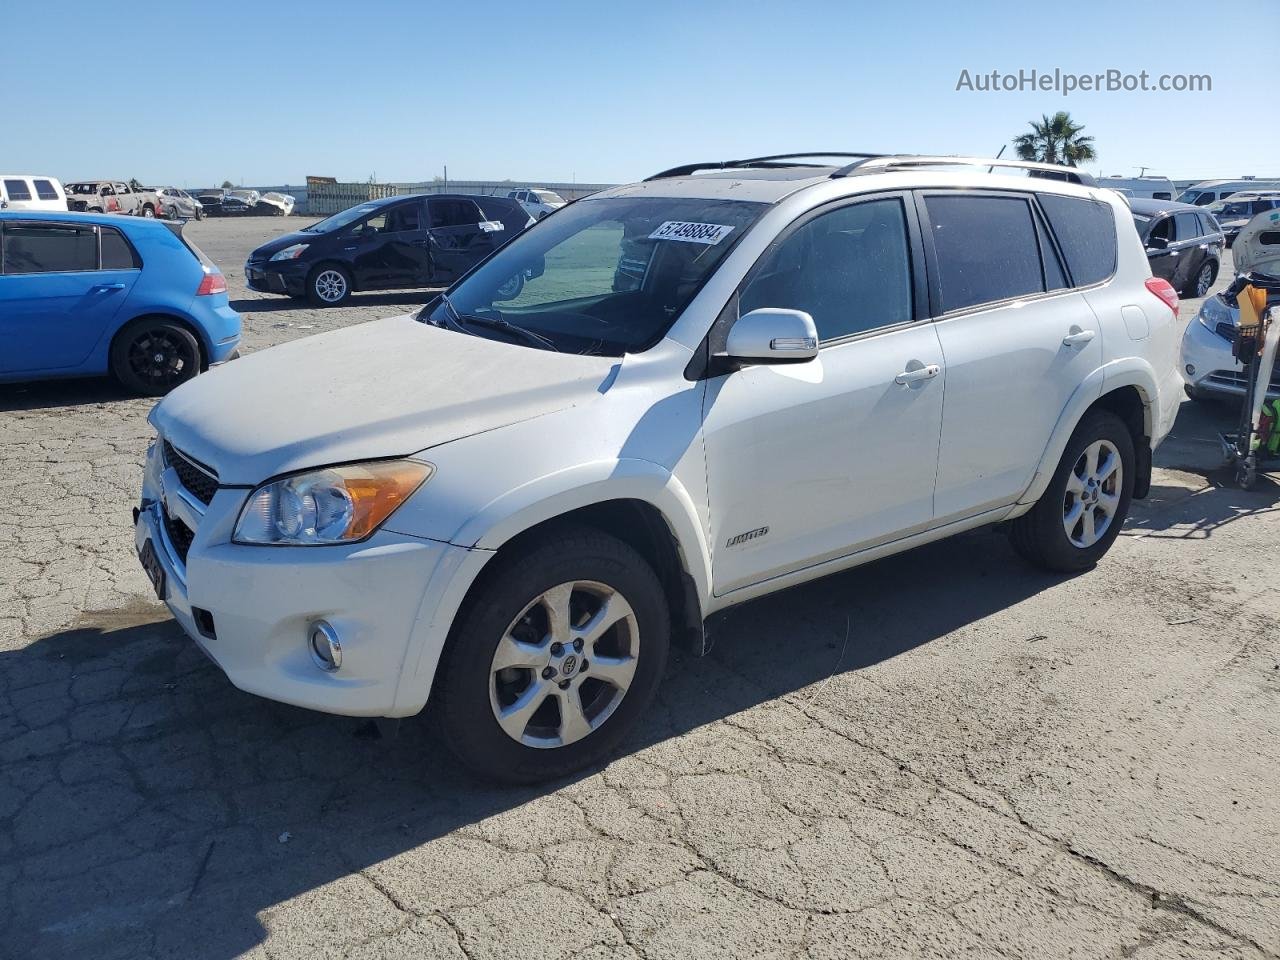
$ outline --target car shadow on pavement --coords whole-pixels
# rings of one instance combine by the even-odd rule
[[[400,290],[384,292],[354,293],[343,303],[342,307],[418,306],[426,303],[439,293],[437,289],[423,290]],[[315,306],[304,299],[293,299],[282,295],[239,299],[229,301],[230,307],[240,313],[263,313],[296,310],[327,309]]]
[[[84,623],[0,656],[0,939],[16,956],[122,958],[161,956],[231,960],[265,939],[264,914],[283,901],[311,896],[317,924],[348,923],[346,897],[382,904],[379,870],[407,871],[431,911],[459,884],[481,885],[476,877],[504,869],[493,846],[475,864],[457,832],[521,807],[593,774],[533,787],[506,787],[478,781],[457,764],[421,717],[401,724],[399,736],[382,738],[370,722],[324,715],[269,702],[235,690],[158,607],[148,605],[89,617]],[[932,641],[1062,582],[1017,561],[1004,537],[984,529],[756,601],[728,615],[711,655],[697,660],[676,650],[657,701],[613,759],[615,764],[764,702],[819,686],[829,676],[856,672]]]
[[[108,377],[75,379],[58,379],[0,384],[0,412],[51,409],[66,407],[119,402],[140,399],[137,395],[125,390],[118,382]]]

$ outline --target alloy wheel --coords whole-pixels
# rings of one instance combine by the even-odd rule
[[[573,581],[554,586],[531,601],[507,628],[497,646],[490,667],[490,699],[494,717],[509,737],[527,746],[538,748],[563,747],[581,740],[603,725],[621,704],[635,676],[639,645],[637,618],[626,598],[611,586],[593,581]]]
[[[1212,266],[1206,264],[1201,270],[1198,275],[1195,289],[1196,293],[1196,297],[1204,297],[1208,292],[1212,284],[1213,276]]]
[[[1086,549],[1098,542],[1107,532],[1115,519],[1121,497],[1123,468],[1119,450],[1109,440],[1096,440],[1082,452],[1068,475],[1063,506],[1063,527],[1070,542],[1077,548]]]
[[[343,299],[347,291],[347,282],[343,274],[335,270],[324,270],[315,277],[314,286],[317,296],[326,303],[335,303]]]
[[[197,358],[191,355],[189,346],[178,337],[164,330],[148,330],[142,332],[130,343],[127,356],[130,369],[146,386],[157,391],[167,390],[189,378],[197,363]]]

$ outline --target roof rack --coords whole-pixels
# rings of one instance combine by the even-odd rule
[[[953,156],[902,155],[898,156],[869,156],[855,161],[833,172],[830,177],[837,178],[866,173],[911,167],[938,166],[963,166],[986,167],[989,172],[995,168],[1025,169],[1036,175],[1049,179],[1055,179],[1087,186],[1096,186],[1096,182],[1091,175],[1072,167],[1029,161]]]
[[[750,168],[774,168],[796,166],[823,166],[816,164],[806,164],[781,161],[821,158],[834,158],[867,160],[891,156],[884,154],[841,152],[819,152],[792,153],[757,157],[745,159],[687,164],[671,168],[646,178],[646,182],[655,180],[687,176],[699,171]],[[851,169],[856,163],[842,169]]]

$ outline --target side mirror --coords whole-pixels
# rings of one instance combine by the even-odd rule
[[[1151,250],[1163,250],[1168,248],[1169,242],[1165,237],[1152,237],[1147,242],[1147,248]]]
[[[755,364],[765,365],[803,363],[813,360],[818,355],[818,337],[814,321],[810,314],[797,310],[773,308],[758,308],[738,318],[729,331],[724,359],[740,365]]]

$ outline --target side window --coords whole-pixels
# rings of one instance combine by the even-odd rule
[[[1041,221],[1037,217],[1036,224],[1037,235],[1044,269],[1045,290],[1049,292],[1071,288],[1067,279],[1058,255],[1054,248],[1052,241]]]
[[[938,262],[943,310],[947,312],[981,304],[1043,292],[1045,288],[1032,213],[1027,201],[1022,198],[968,195],[927,195],[926,202]]]
[[[414,231],[421,229],[421,214],[422,206],[421,201],[396,207],[390,211],[388,218],[388,227],[391,232]]]
[[[387,232],[388,214],[384,212],[373,216],[369,217],[357,224],[352,230],[353,234],[359,236],[367,236]]]
[[[1153,199],[1162,200],[1171,200],[1172,198],[1170,192],[1153,192]]]
[[[1209,213],[1200,213],[1199,217],[1202,235],[1208,235],[1220,232],[1220,228]]]
[[[67,225],[25,224],[10,220],[5,226],[3,233],[3,268],[6,275],[23,274],[90,271],[98,268],[97,238],[93,228]]]
[[[802,225],[764,256],[740,297],[740,314],[764,307],[804,310],[812,316],[822,342],[913,320],[911,266],[906,218],[901,200],[895,198],[852,204],[818,216]]]
[[[58,200],[59,196],[57,190],[53,185],[51,181],[46,179],[37,179],[33,181],[38,198],[42,200]]]
[[[1037,196],[1041,206],[1058,241],[1076,286],[1085,286],[1100,282],[1110,277],[1115,270],[1117,251],[1117,239],[1114,218],[1109,205],[1093,200],[1043,193]]]
[[[1153,247],[1152,241],[1162,240],[1168,243],[1174,242],[1173,217],[1162,217],[1153,225],[1148,236],[1147,247]]]
[[[1194,204],[1198,206],[1206,206],[1211,203],[1216,199],[1212,193],[1201,193],[1195,197]]]
[[[124,236],[118,230],[108,227],[102,227],[100,231],[101,235],[101,270],[119,270],[136,269],[141,267],[141,263],[132,247]]]
[[[32,195],[29,187],[26,181],[22,179],[5,179],[4,182],[6,192],[10,201],[28,201],[32,199]]]
[[[1176,222],[1175,227],[1177,240],[1182,241],[1194,239],[1201,235],[1196,215],[1191,213],[1178,213],[1175,218]]]
[[[430,204],[432,227],[474,226],[480,223],[484,218],[475,203],[471,201],[452,199],[431,199]]]

